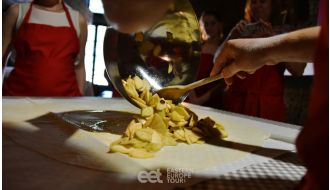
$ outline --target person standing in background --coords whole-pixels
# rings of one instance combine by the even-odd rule
[[[297,152],[307,169],[307,171],[296,190],[322,190],[329,189],[329,1],[324,1],[320,0],[320,13],[321,27],[317,26],[267,38],[241,39],[229,40],[224,46],[223,50],[216,59],[215,65],[211,72],[211,76],[221,74],[228,85],[232,84],[232,77],[238,74],[254,72],[266,65],[275,65],[284,62],[295,62],[303,64],[306,62],[314,62],[314,72],[313,83],[309,105],[308,116],[303,127],[296,140]]]
[[[292,74],[296,76],[301,76],[304,70],[305,64],[289,63],[282,63],[274,66],[264,66],[251,75],[238,75],[231,80],[232,84],[224,94],[221,105],[224,110],[277,121],[284,121],[285,115],[284,92],[284,72],[286,68]],[[275,35],[275,31],[272,29],[272,25],[278,25],[277,20],[281,20],[276,0],[247,0],[245,11],[245,20],[240,21],[233,29],[227,38],[227,39],[240,38],[263,37]]]
[[[315,74],[313,80],[313,84],[309,109],[308,117],[303,127],[296,140],[297,151],[307,169],[307,173],[296,190],[322,190],[329,189],[329,93],[329,35],[328,0],[324,7],[325,10],[323,16],[322,27],[317,26],[267,38],[239,39],[229,40],[225,45],[222,51],[216,59],[215,65],[211,72],[211,76],[221,74],[228,85],[232,85],[232,77],[239,74],[256,72],[260,68],[265,65],[275,65],[285,61],[301,62],[301,63],[314,61],[314,66]]]
[[[208,77],[213,67],[213,61],[215,52],[220,45],[223,41],[223,29],[224,25],[223,20],[219,14],[215,12],[210,11],[206,11],[201,14],[200,20],[200,28],[202,41],[203,41],[201,53],[201,58],[200,62],[197,76],[197,80],[199,80]],[[216,92],[217,95],[221,94],[224,85],[219,85],[218,86],[219,82],[215,82],[210,84],[197,88],[189,94],[189,102],[191,103],[213,107],[216,107],[219,97],[216,97],[217,100],[212,100],[211,97],[213,97]]]
[[[3,83],[3,95],[10,96],[81,96],[84,90],[85,80],[84,54],[87,35],[87,24],[85,18],[80,14],[69,7],[61,0],[35,0],[30,3],[15,4],[9,8],[4,19],[3,26],[3,40],[2,45],[3,49],[2,54],[4,61],[12,49],[15,56],[14,68],[10,75]]]

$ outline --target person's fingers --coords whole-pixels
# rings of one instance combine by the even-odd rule
[[[231,33],[240,33],[243,29],[246,24],[246,21],[242,20],[238,22],[231,31]]]
[[[242,25],[238,25],[237,30],[240,34],[244,29],[244,26]]]
[[[242,28],[242,24],[240,23],[239,22],[236,26],[236,30],[239,32],[241,32]]]
[[[217,58],[215,63],[210,73],[210,76],[214,76],[220,74],[219,72],[220,72],[223,66],[222,65],[226,59],[226,57],[225,57],[220,54],[218,58]]]
[[[248,75],[248,73],[240,71],[240,72],[237,73],[236,76],[241,79],[245,79]]]
[[[231,77],[229,78],[224,78],[224,80],[227,86],[233,85],[232,84],[233,82],[233,78]],[[230,87],[228,87],[228,88],[229,88]]]
[[[227,42],[225,42],[225,45],[224,43],[222,49],[217,57],[216,57],[214,65],[210,73],[210,76],[214,76],[215,75],[220,74],[220,72],[224,65],[228,64],[228,58],[229,60],[228,56],[229,56],[227,52],[229,51],[227,49],[229,48],[227,44]]]
[[[242,25],[246,25],[247,23],[247,21],[243,20],[239,20],[241,21],[237,24]]]
[[[225,92],[229,90],[230,86],[228,85],[227,85],[224,90]]]
[[[223,68],[221,73],[220,73],[224,78],[228,78],[232,77],[240,71],[240,69],[235,62],[233,62],[227,65]]]
[[[238,32],[242,32],[243,31],[246,24],[246,21],[242,20],[237,24],[237,28]]]
[[[250,74],[250,75],[255,73],[255,71],[247,71],[246,73]]]
[[[273,35],[274,34],[273,29],[271,23],[265,21],[261,19],[259,21],[260,25],[261,23],[262,28],[266,34],[271,35]]]
[[[268,23],[263,21],[263,23],[266,30],[267,28],[267,31],[271,32],[272,30],[272,26]]]
[[[261,19],[260,18],[260,22],[264,25],[268,27],[272,27],[271,23],[268,22]]]

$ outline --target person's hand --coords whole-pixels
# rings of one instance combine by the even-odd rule
[[[223,76],[227,85],[232,85],[232,77],[236,75],[237,77],[241,78],[245,78],[248,74],[252,74],[258,69],[265,65],[272,65],[277,63],[268,56],[268,48],[267,43],[267,38],[256,38],[252,39],[240,39],[230,40],[225,43],[222,50],[215,60],[215,63],[210,75],[213,76],[219,74]]]
[[[271,23],[264,21],[261,19],[257,22],[258,28],[258,30],[255,35],[251,36],[254,37],[267,37],[272,36],[276,34],[274,31]]]
[[[228,36],[226,39],[229,40],[229,39],[244,38],[249,38],[266,37],[275,35],[275,33],[272,27],[271,23],[264,21],[260,19],[260,20],[254,23],[248,23],[247,21],[243,20],[240,21],[233,27]]]
[[[245,78],[248,73],[252,74],[258,69],[265,65],[274,65],[283,62],[298,62],[303,63],[312,61],[316,47],[317,41],[320,31],[320,27],[312,27],[303,29],[283,34],[265,38],[258,38],[238,39],[226,41],[221,47],[219,52],[215,58],[215,63],[210,75],[213,76],[219,74],[223,76],[229,86],[232,82],[232,77],[236,75],[240,78]]]
[[[229,39],[233,39],[238,38],[243,31],[245,27],[248,23],[248,22],[244,20],[240,20],[231,30],[228,35],[226,39],[229,40]]]
[[[235,26],[232,30],[232,32],[236,32],[240,33],[244,30],[245,26],[249,23],[248,22],[244,20],[240,20]]]

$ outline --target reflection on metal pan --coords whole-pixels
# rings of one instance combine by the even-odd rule
[[[195,81],[200,58],[201,42],[199,28],[199,24],[194,11],[188,0],[176,0],[161,20],[145,32],[138,32],[134,34],[127,34],[121,33],[109,27],[106,32],[104,42],[104,58],[107,72],[113,85],[120,94],[133,104],[136,105],[129,98],[122,84],[122,79],[126,79],[127,77],[136,75],[143,79],[146,79],[152,85],[151,90],[155,91],[170,85],[187,84]]]

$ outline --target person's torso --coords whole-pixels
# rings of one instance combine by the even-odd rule
[[[80,95],[75,75],[74,64],[79,51],[79,40],[70,15],[68,9],[64,5],[64,19],[63,16],[63,12],[49,12],[50,15],[57,14],[59,20],[60,16],[69,23],[69,26],[54,26],[50,24],[30,22],[32,14],[37,12],[39,13],[34,16],[43,17],[42,13],[45,13],[49,11],[39,10],[35,12],[36,8],[32,4],[26,13],[13,41],[13,45],[16,53],[16,60],[14,65],[14,69],[4,85],[4,95],[29,96],[73,96]]]
[[[320,19],[324,19],[322,21],[321,32],[318,40],[318,44],[314,59],[314,69],[313,86],[312,88],[307,119],[302,130],[297,138],[296,142],[298,154],[307,168],[307,173],[298,190],[318,190],[329,189],[329,113],[329,1],[325,0],[320,4]]]
[[[234,78],[233,83],[225,94],[223,102],[224,106],[226,110],[235,112],[279,121],[283,121],[285,112],[284,97],[283,98],[284,89],[283,78],[284,68],[281,64],[276,66],[265,66],[258,70],[253,74],[248,76],[244,79]]]
[[[57,27],[64,26],[69,27],[70,25],[66,16],[65,12],[52,12],[36,8],[33,8],[28,22],[31,23],[41,24],[53,26]],[[22,4],[18,4],[18,17],[16,23],[16,30],[18,30],[22,23],[29,9],[30,5],[30,3],[20,3]],[[79,12],[67,6],[74,27],[78,36],[80,35],[79,18]]]
[[[200,57],[200,63],[197,75],[197,80],[200,80],[204,78],[209,77],[214,64],[213,63],[213,59],[214,55],[212,54],[206,53],[202,53]],[[215,82],[196,88],[195,91],[198,97],[205,93],[209,90],[215,86]]]

